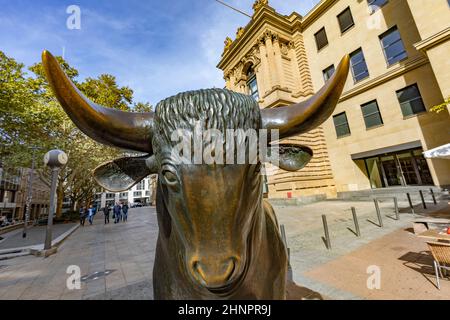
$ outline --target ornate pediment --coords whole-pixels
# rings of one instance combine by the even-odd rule
[[[253,8],[255,14],[259,9],[260,9],[265,6],[268,6],[268,0],[256,0],[253,5]]]

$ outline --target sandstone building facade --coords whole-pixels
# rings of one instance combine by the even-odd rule
[[[253,17],[246,27],[238,29],[235,39],[227,38],[223,55],[217,67],[223,71],[227,89],[253,95],[262,108],[273,108],[302,101],[320,89],[332,74],[342,56],[349,54],[351,58],[351,69],[343,94],[333,115],[321,127],[288,141],[312,147],[314,158],[303,170],[292,173],[280,170],[274,175],[268,177],[269,198],[281,198],[323,194],[333,198],[338,192],[412,185],[450,186],[450,163],[446,160],[430,160],[423,157],[422,152],[450,142],[450,119],[448,109],[438,114],[428,111],[432,106],[442,103],[450,94],[450,9],[448,0],[359,0],[322,0],[304,17],[294,12],[287,16],[277,13],[266,0],[255,1]]]

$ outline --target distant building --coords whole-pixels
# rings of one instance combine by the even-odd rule
[[[321,127],[287,141],[310,146],[314,153],[313,159],[303,170],[291,173],[280,170],[276,175],[268,177],[269,198],[278,198],[317,194],[321,193],[333,198],[339,192],[398,186],[423,185],[450,186],[450,162],[440,159],[424,159],[422,152],[450,142],[450,117],[447,109],[439,114],[428,112],[432,106],[442,103],[450,94],[450,5],[448,0],[419,1],[415,0],[322,0],[303,17],[295,12],[287,16],[279,14],[265,1],[255,1],[253,16],[245,28],[240,29],[234,41],[228,39],[218,67],[223,71],[227,89],[252,95],[259,103],[261,108],[273,108],[303,101],[319,90],[332,75],[341,58],[348,53],[351,58],[351,69],[343,93],[334,113]]]
[[[134,186],[129,190],[122,192],[118,193],[106,192],[96,194],[94,202],[98,207],[103,208],[107,204],[111,206],[118,202],[126,203],[130,205],[138,203],[143,204],[152,204],[154,201],[156,190],[156,175],[147,177]]]
[[[0,215],[12,220],[23,220],[25,215],[26,209],[27,194],[29,178],[30,177],[29,173],[31,169],[23,168],[11,169],[7,169],[0,168]],[[49,198],[49,187],[42,182],[35,172],[32,185],[32,199],[30,213],[30,220],[38,219],[40,216],[48,214]]]

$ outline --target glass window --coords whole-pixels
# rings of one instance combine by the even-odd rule
[[[388,65],[391,65],[401,60],[407,58],[407,54],[399,32],[396,26],[395,26],[380,36],[380,39],[384,52]]]
[[[371,13],[375,12],[377,10],[381,7],[386,3],[387,3],[387,0],[367,0],[369,7],[371,11]]]
[[[139,182],[136,186],[136,190],[144,190],[145,188],[145,180],[143,180]]]
[[[368,77],[369,75],[368,69],[365,60],[363,52],[361,48],[359,48],[359,49],[350,54],[350,62],[353,76],[354,82],[357,82],[362,80]]]
[[[333,120],[335,127],[337,135],[337,137],[341,137],[343,136],[350,135],[350,130],[346,115],[346,113],[344,112],[337,115],[333,116]]]
[[[341,32],[342,33],[343,33],[354,25],[354,23],[351,12],[350,7],[348,7],[341,13],[337,16]]]
[[[328,44],[328,41],[325,29],[324,27],[321,29],[314,35],[318,51],[324,47]]]
[[[426,111],[419,89],[416,83],[403,89],[397,91],[397,97],[399,101],[403,115],[407,116],[419,113]]]
[[[140,191],[135,191],[134,193],[133,191],[133,196],[136,197],[141,197],[142,196],[142,192]]]
[[[322,71],[323,73],[323,75],[325,82],[334,74],[335,70],[335,69],[334,65],[332,65],[328,67]]]
[[[367,128],[378,126],[383,124],[382,118],[379,109],[378,105],[376,100],[375,100],[362,105],[361,104],[361,108],[363,115],[366,127]]]
[[[251,67],[250,67],[247,73],[247,80],[248,78],[247,84],[250,96],[251,95],[257,102],[259,99],[258,85],[257,82],[256,75],[253,68]]]
[[[382,178],[380,172],[379,168],[380,168],[378,156],[373,158],[365,159],[367,169],[370,183],[371,184],[371,188],[380,188],[384,186]]]

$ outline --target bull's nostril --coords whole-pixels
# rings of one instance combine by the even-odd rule
[[[220,287],[226,285],[233,277],[236,271],[236,259],[231,258],[216,264],[214,263],[208,264],[197,261],[192,262],[191,267],[192,272],[195,278],[199,281],[203,283],[208,287]]]
[[[199,278],[203,280],[205,278],[205,274],[204,274],[203,270],[199,261],[194,261],[192,264],[192,268],[194,275],[195,275]]]

